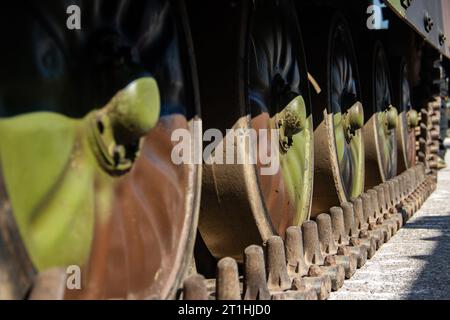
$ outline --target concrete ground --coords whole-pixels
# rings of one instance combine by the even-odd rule
[[[414,216],[388,243],[383,245],[373,258],[350,279],[345,281],[343,288],[337,292],[331,294],[330,300],[369,300],[411,299],[415,300],[444,299],[450,299],[450,149],[446,157],[447,168],[439,172],[437,189],[428,199],[423,206]],[[446,141],[447,148],[450,148],[450,141]]]

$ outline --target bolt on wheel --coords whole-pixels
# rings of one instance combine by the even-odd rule
[[[200,167],[192,164],[175,165],[170,157],[174,144],[170,138],[175,129],[187,130],[194,137],[200,137],[201,130],[192,55],[192,46],[182,1],[77,1],[83,14],[81,31],[67,31],[64,2],[46,1],[37,4],[8,2],[6,10],[1,10],[2,37],[14,46],[2,51],[0,61],[2,70],[0,84],[1,105],[0,132],[1,206],[9,209],[0,211],[0,265],[8,265],[7,276],[0,278],[0,298],[23,298],[30,288],[35,274],[53,267],[81,266],[81,290],[66,290],[65,299],[162,298],[174,297],[191,262],[199,201]],[[20,254],[3,248],[24,247]],[[198,146],[200,141],[191,141]]]
[[[408,69],[405,59],[401,59],[399,63],[398,59],[395,60],[391,69],[395,72],[395,81],[393,82],[396,86],[394,91],[396,104],[399,106],[399,118],[396,132],[397,136],[398,154],[399,159],[398,164],[398,172],[402,172],[416,164],[416,140],[415,129],[418,124],[418,115],[417,111],[413,109],[411,101],[411,95],[408,77]]]
[[[288,0],[274,2],[265,0],[232,2],[228,1],[196,1],[191,2],[193,32],[199,69],[204,122],[206,128],[217,128],[225,133],[226,129],[255,129],[258,135],[265,129],[269,136],[258,139],[254,146],[258,153],[255,163],[233,164],[208,164],[204,166],[204,173],[201,212],[199,224],[200,233],[210,251],[216,258],[230,256],[241,261],[243,250],[249,245],[265,241],[275,233],[283,236],[288,226],[299,225],[309,217],[311,199],[313,163],[312,119],[310,113],[307,77],[299,28],[293,3]],[[234,147],[235,152],[249,153],[249,149],[239,145]],[[262,154],[273,155],[271,164],[265,163]],[[265,171],[273,165],[279,169],[271,172]],[[279,133],[278,137],[271,136],[275,132]]]

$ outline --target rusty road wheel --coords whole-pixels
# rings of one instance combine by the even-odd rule
[[[364,95],[365,112],[367,121],[363,130],[366,149],[366,188],[369,189],[395,176],[397,172],[397,136],[396,129],[398,125],[398,112],[393,100],[389,70],[388,64],[385,52],[381,42],[377,41],[363,50],[361,50],[360,59],[360,66],[361,74],[365,75],[362,88]]]
[[[314,180],[313,207],[312,212],[314,216],[323,212],[327,212],[329,208],[351,199],[360,195],[364,187],[364,148],[361,129],[364,122],[364,118],[355,53],[349,28],[343,16],[331,12],[325,13],[321,19],[312,21],[305,12],[302,21],[304,25],[317,30],[317,34],[311,32],[305,41],[309,71],[318,85],[315,92],[311,92],[314,118],[315,171]]]
[[[199,228],[202,237],[214,257],[231,256],[241,261],[243,250],[246,246],[266,240],[273,234],[284,235],[288,226],[299,225],[309,217],[311,199],[313,160],[312,121],[310,113],[307,78],[301,37],[294,7],[291,1],[241,1],[237,3],[232,1],[195,1],[188,6],[192,11],[192,24],[195,48],[198,61],[203,110],[202,114],[206,128],[219,128],[224,134],[226,129],[256,129],[259,134],[266,128],[270,133],[280,131],[280,137],[274,142],[270,136],[259,138],[257,162],[241,164],[209,164],[204,167],[204,173],[201,212]],[[270,167],[261,156],[262,144],[269,144],[271,149],[267,153],[278,157],[271,163],[280,169],[264,173]],[[248,145],[234,145],[233,150],[237,152],[249,153]],[[215,157],[223,155],[217,148]]]
[[[14,45],[1,52],[0,163],[1,172],[0,247],[0,298],[24,298],[33,282],[34,273],[58,266],[77,265],[81,267],[82,291],[66,291],[65,299],[160,298],[174,297],[191,263],[200,195],[201,167],[193,164],[175,165],[170,156],[175,143],[170,140],[175,129],[182,129],[194,137],[190,144],[201,148],[201,125],[192,45],[183,2],[178,0],[124,1],[77,1],[83,14],[81,31],[67,30],[64,2],[45,1],[1,4],[1,34],[4,40]],[[16,253],[13,248],[25,248]]]
[[[399,118],[396,132],[397,136],[398,154],[398,172],[402,172],[416,164],[416,140],[415,129],[418,124],[418,115],[417,111],[413,109],[411,102],[411,94],[409,82],[408,69],[405,59],[394,59],[391,67],[393,78],[395,101],[396,105],[398,105]]]

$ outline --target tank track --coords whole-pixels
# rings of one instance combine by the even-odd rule
[[[189,274],[179,273],[179,279],[173,287],[178,290],[175,298],[179,300],[327,300],[332,292],[336,292],[342,288],[346,280],[351,279],[357,270],[363,267],[414,215],[436,188],[439,167],[440,133],[442,98],[437,85],[443,79],[442,56],[437,60],[435,47],[432,55],[424,58],[422,68],[426,74],[421,74],[421,101],[413,104],[417,106],[419,125],[415,127],[416,143],[417,164],[398,175],[367,190],[357,197],[333,207],[298,226],[292,226],[287,229],[284,237],[271,236],[265,242],[248,246],[242,253],[240,261],[227,256],[214,263],[216,271],[214,277],[198,274],[193,260]],[[31,289],[26,298],[32,300],[64,300],[69,279],[66,268],[52,268],[39,273],[34,279]],[[201,197],[199,173],[194,197]],[[196,229],[189,237],[193,247]],[[332,175],[337,188],[339,173]],[[189,265],[190,255],[183,264]],[[189,47],[189,53],[194,55],[193,49]],[[329,141],[334,138],[328,135]],[[192,210],[198,213],[198,208]]]
[[[226,257],[217,262],[216,278],[206,280],[202,275],[194,274],[185,279],[180,298],[186,300],[324,300],[328,298],[331,292],[339,290],[346,279],[350,279],[356,271],[366,263],[367,259],[371,259],[379,248],[390,240],[420,208],[425,201],[436,188],[436,176],[431,171],[427,174],[427,167],[421,163],[392,179],[369,190],[349,203],[343,203],[338,207],[329,208],[329,214],[321,214],[313,221],[305,221],[301,227],[289,227],[284,240],[278,236],[274,236],[260,246],[254,245],[247,247],[243,253],[244,261],[242,276],[238,271],[238,264],[234,259]]]
[[[177,298],[183,300],[327,300],[332,292],[338,291],[343,285],[346,279],[350,279],[359,268],[363,267],[367,260],[373,257],[378,249],[395,235],[419,209],[436,188],[437,180],[433,171],[428,170],[422,162],[401,174],[371,189],[352,201],[330,208],[329,214],[321,214],[314,220],[304,222],[301,227],[291,227],[287,230],[285,240],[278,236],[271,236],[265,244],[248,246],[244,252],[243,273],[239,272],[238,262],[226,256],[217,263],[216,279],[207,279],[198,273],[193,273],[185,279]],[[63,299],[67,277],[66,269],[54,268],[41,273],[37,276],[29,296],[30,300],[58,300]]]

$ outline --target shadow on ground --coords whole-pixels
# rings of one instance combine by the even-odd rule
[[[405,297],[406,299],[415,300],[428,300],[432,299],[439,300],[443,299],[447,300],[450,299],[450,211],[446,215],[434,216],[433,215],[422,217],[415,221],[405,225],[404,228],[411,229],[417,229],[418,233],[420,229],[435,230],[439,230],[440,236],[428,238],[422,238],[422,240],[436,242],[434,249],[429,255],[412,256],[411,258],[425,260],[425,265]]]
[[[426,209],[425,214],[430,211],[430,215],[423,216],[416,220],[410,222],[403,227],[416,230],[420,233],[420,229],[435,230],[439,231],[439,235],[434,237],[422,238],[422,240],[435,242],[434,250],[429,255],[413,256],[410,258],[423,260],[425,265],[408,292],[405,297],[406,299],[425,300],[435,299],[436,300],[450,300],[450,198],[443,193],[441,198],[432,200],[433,201],[445,201],[436,204],[437,208]],[[447,149],[446,159],[447,169],[440,172],[440,177],[441,191],[449,191],[447,184],[450,177],[450,139],[446,139],[444,144]],[[438,215],[431,214],[431,212],[436,212],[436,210],[442,210],[443,212],[437,211]]]

